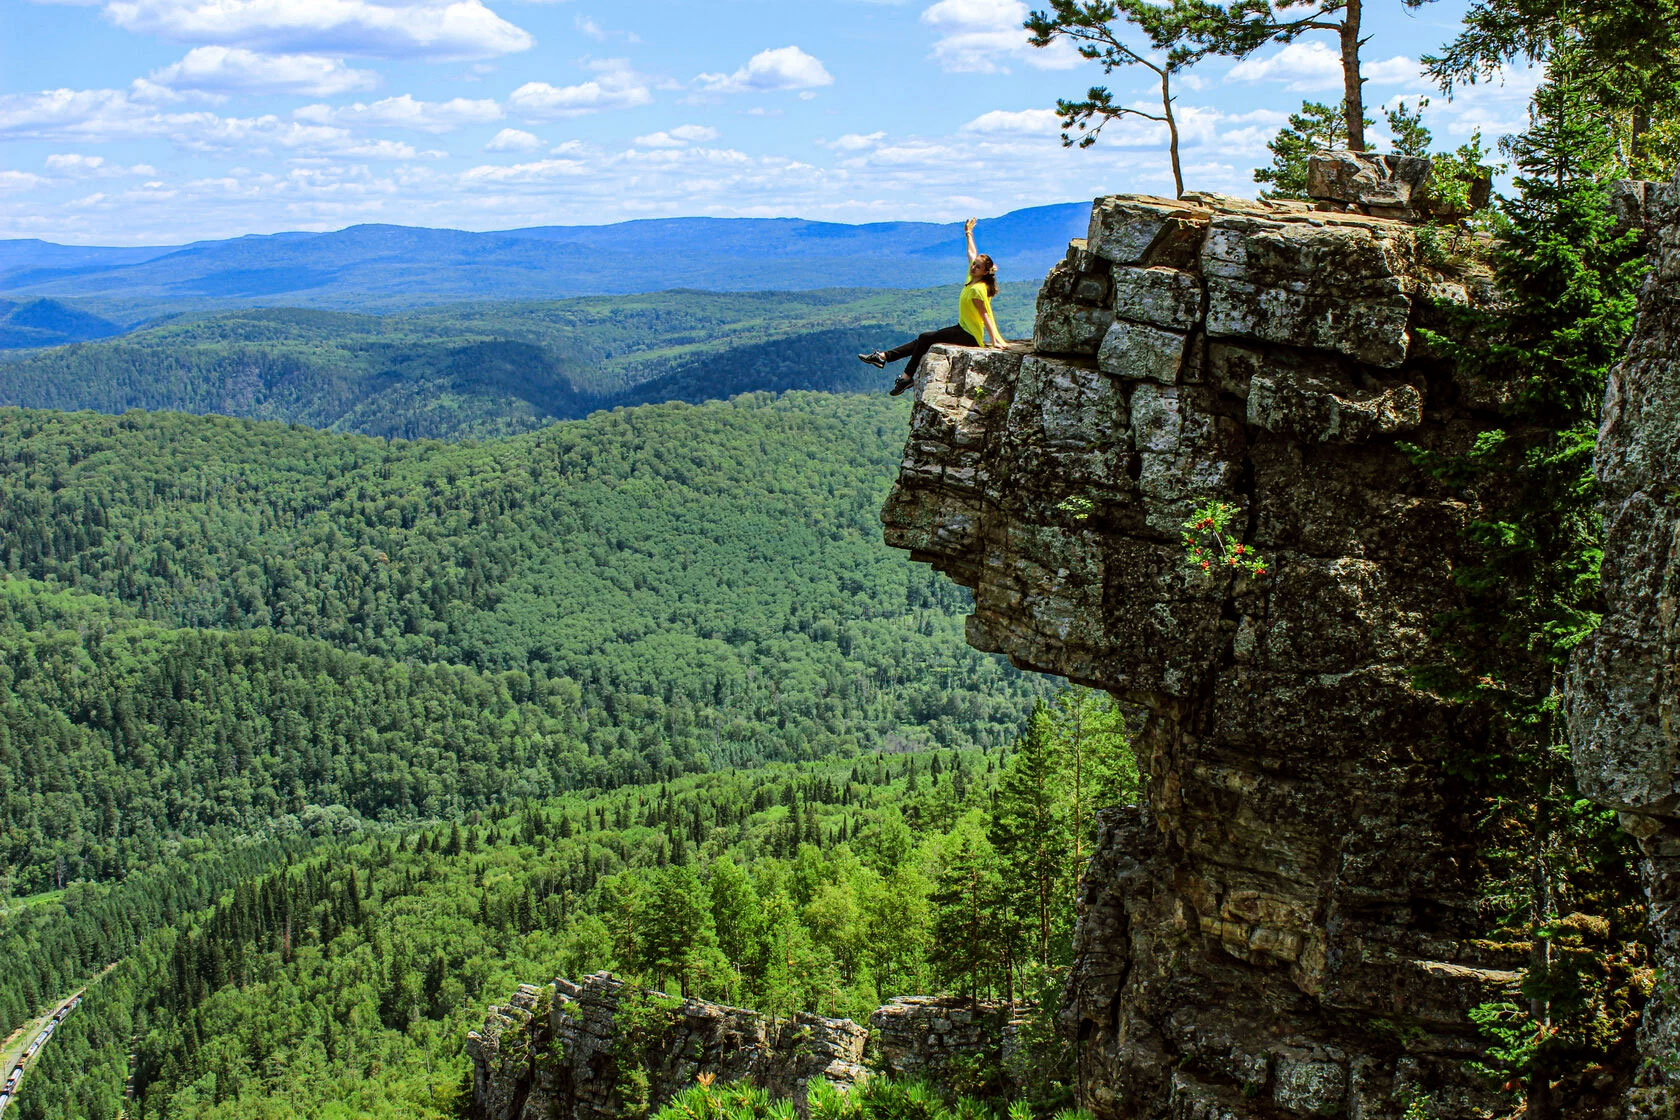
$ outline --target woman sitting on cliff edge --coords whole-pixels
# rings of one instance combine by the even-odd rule
[[[959,294],[959,324],[920,334],[914,339],[888,351],[876,351],[858,356],[860,360],[878,368],[907,357],[909,361],[894,383],[890,393],[897,396],[911,386],[922,358],[933,345],[986,346],[985,335],[989,333],[992,347],[1003,347],[1004,340],[994,318],[990,300],[998,291],[995,265],[990,256],[977,252],[973,231],[978,219],[970,218],[965,224],[969,266],[967,282]]]

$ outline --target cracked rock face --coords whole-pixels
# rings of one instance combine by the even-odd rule
[[[1576,654],[1569,684],[1569,721],[1578,781],[1587,797],[1621,811],[1623,824],[1640,840],[1657,961],[1666,976],[1641,1022],[1641,1045],[1647,1060],[1628,1112],[1633,1118],[1669,1118],[1680,1112],[1680,995],[1673,987],[1680,976],[1680,183],[1663,187],[1629,184],[1629,189],[1644,188],[1645,227],[1654,234],[1654,267],[1642,297],[1639,318],[1627,358],[1610,376],[1596,458],[1606,533],[1603,579],[1608,613],[1602,625]]]
[[[1411,226],[1396,221],[1200,195],[1177,201],[1126,196],[1097,200],[1090,233],[1045,280],[1031,349],[935,349],[923,363],[901,475],[882,513],[888,540],[975,590],[969,642],[1031,668],[1106,689],[1150,711],[1138,748],[1148,770],[1146,805],[1110,814],[1085,882],[1064,1026],[1081,1041],[1082,1100],[1103,1120],[1321,1117],[1397,1120],[1419,1099],[1437,1120],[1492,1116],[1499,1105],[1465,1067],[1480,1045],[1467,1010],[1508,996],[1522,961],[1485,945],[1472,805],[1442,764],[1475,746],[1486,731],[1468,710],[1413,687],[1410,668],[1431,656],[1430,620],[1453,602],[1450,575],[1468,512],[1460,497],[1414,466],[1399,443],[1459,452],[1486,423],[1499,387],[1462,384],[1422,352],[1416,328],[1430,313],[1426,297],[1471,301],[1489,289],[1484,275],[1435,273],[1419,259]],[[1179,529],[1192,510],[1213,499],[1238,507],[1234,531],[1269,564],[1261,579],[1188,563]],[[1600,1115],[1580,1101],[1570,1116]]]

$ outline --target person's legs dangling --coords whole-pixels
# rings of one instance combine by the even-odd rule
[[[900,394],[912,384],[922,359],[931,347],[939,344],[973,346],[976,341],[960,324],[936,330],[925,332],[908,342],[885,352],[881,356],[888,363],[908,357],[908,363],[897,379],[891,391],[894,396]]]

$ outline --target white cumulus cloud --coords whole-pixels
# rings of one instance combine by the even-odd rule
[[[147,102],[135,100],[122,90],[58,90],[29,94],[0,95],[0,139],[65,140],[80,142],[161,139],[185,151],[279,153],[289,156],[349,156],[374,159],[407,160],[434,153],[420,153],[406,143],[357,137],[349,129],[323,123],[284,119],[271,114],[254,117],[224,117],[211,112],[166,112]]]
[[[161,114],[149,106],[136,103],[123,91],[108,89],[79,90],[63,88],[38,92],[0,95],[0,139],[76,139],[92,141],[168,134],[169,126],[213,119],[211,113]]]
[[[1018,111],[992,110],[966,123],[961,129],[965,132],[992,135],[1032,136],[1060,136],[1061,118],[1053,109],[1028,109]]]
[[[108,0],[106,14],[119,28],[188,43],[234,46],[250,50],[453,60],[491,57],[527,50],[535,42],[530,34],[498,16],[480,0]]]
[[[885,138],[885,134],[882,130],[867,134],[861,134],[855,133],[845,134],[828,143],[828,147],[838,151],[854,152],[866,150],[873,147]]]
[[[528,163],[509,165],[481,165],[462,173],[461,180],[468,185],[489,184],[506,184],[544,182],[559,178],[581,175],[589,170],[587,165],[581,161],[568,159],[546,159]]]
[[[607,110],[621,110],[648,104],[652,99],[647,81],[620,58],[590,64],[597,77],[575,85],[558,87],[545,82],[528,82],[516,89],[508,99],[509,107],[529,119],[549,120]]]
[[[31,190],[45,182],[42,178],[32,173],[13,170],[0,170],[0,192],[19,192]]]
[[[406,94],[366,104],[358,103],[346,106],[311,105],[294,110],[293,117],[318,124],[360,124],[407,129],[437,134],[450,131],[464,125],[488,123],[502,118],[502,110],[495,100],[456,98],[442,102],[426,102]]]
[[[1379,60],[1362,65],[1361,74],[1372,85],[1392,86],[1416,82],[1422,79],[1422,71],[1418,62],[1405,56],[1396,56],[1388,59]]]
[[[192,48],[180,61],[151,73],[150,82],[173,91],[188,91],[219,95],[248,93],[332,96],[376,86],[378,77],[372,72],[350,68],[340,59],[304,54],[266,54],[237,47],[205,46]]]
[[[1023,62],[1041,69],[1068,69],[1082,62],[1076,51],[1060,40],[1048,48],[1032,48],[1023,25],[1030,11],[1022,0],[941,0],[923,11],[920,19],[941,35],[933,45],[932,56],[946,71],[990,73],[1007,72],[1009,61]]]
[[[834,80],[819,59],[792,45],[759,52],[733,74],[705,73],[696,76],[696,82],[705,92],[722,93],[763,92],[790,90],[810,90],[831,85]]]
[[[97,172],[106,162],[102,156],[92,156],[76,153],[50,154],[46,159],[45,164],[48,170],[61,173],[74,173]]]
[[[1267,82],[1283,83],[1285,89],[1295,92],[1331,91],[1342,88],[1343,76],[1340,54],[1322,40],[1301,41],[1297,40],[1262,56],[1252,56],[1236,63],[1227,73],[1226,81]],[[1416,81],[1419,76],[1419,65],[1413,60],[1400,55],[1391,58],[1364,62],[1361,75],[1374,84],[1392,84]]]
[[[76,153],[57,153],[46,156],[45,166],[48,171],[59,177],[98,178],[137,176],[156,176],[159,172],[153,167],[146,164],[127,166],[109,163],[103,156]]]
[[[511,128],[502,128],[485,146],[486,151],[531,151],[543,146],[543,141],[532,133],[523,130]]]
[[[668,148],[677,148],[718,139],[719,134],[717,130],[708,126],[689,124],[636,137],[633,143],[641,147]]]

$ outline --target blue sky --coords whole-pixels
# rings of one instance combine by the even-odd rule
[[[482,230],[676,215],[791,216],[850,222],[897,219],[949,220],[1120,191],[1171,191],[1160,129],[1116,124],[1092,150],[1063,150],[1052,105],[1105,79],[1069,51],[1031,49],[1019,27],[1028,5],[1017,0],[89,0],[0,0],[0,235],[76,243],[143,244],[385,222]],[[1188,188],[1253,194],[1252,169],[1269,161],[1263,144],[1304,98],[1337,101],[1340,80],[1331,37],[1322,34],[1241,62],[1207,61],[1180,81],[1178,105]],[[1369,103],[1429,93],[1415,60],[1453,34],[1464,0],[1439,0],[1411,14],[1396,0],[1367,5]],[[1458,143],[1478,126],[1491,137],[1519,126],[1531,81],[1528,76],[1435,99],[1426,118],[1440,142]],[[1150,74],[1139,71],[1106,79],[1114,90],[1147,102]]]

